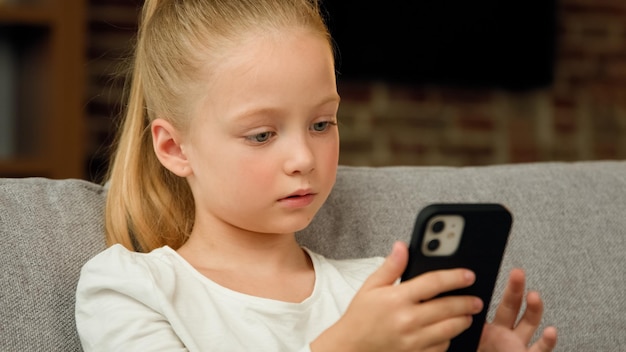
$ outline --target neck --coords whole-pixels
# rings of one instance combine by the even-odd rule
[[[215,229],[211,232],[194,231],[187,242],[177,252],[201,273],[222,286],[246,294],[283,301],[299,303],[310,296],[313,291],[315,280],[315,275],[313,265],[309,257],[301,248],[295,240],[295,234],[271,234],[253,233],[246,231],[222,228],[220,232]]]
[[[244,269],[247,271],[264,272],[268,274],[302,269],[309,266],[309,261],[307,256],[296,241],[294,233],[286,234],[276,234],[256,233],[232,227],[225,226],[218,229],[204,230],[198,227],[194,229],[188,241],[177,251],[196,268],[225,271]]]

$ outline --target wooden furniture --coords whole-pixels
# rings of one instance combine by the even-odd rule
[[[0,0],[0,32],[4,38],[8,38],[16,58],[14,74],[15,79],[13,95],[15,105],[13,123],[13,147],[11,153],[0,158],[0,177],[21,177],[40,176],[52,178],[84,178],[85,161],[84,148],[85,140],[84,102],[85,72],[85,21],[86,5],[84,0]]]

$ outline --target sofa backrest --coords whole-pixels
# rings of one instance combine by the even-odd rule
[[[546,303],[545,324],[554,324],[561,330],[558,351],[614,351],[626,345],[625,268],[626,260],[626,162],[587,162],[583,163],[548,163],[459,168],[443,167],[389,167],[385,168],[341,167],[334,191],[309,228],[297,235],[302,244],[327,256],[337,258],[386,255],[394,240],[408,241],[417,211],[431,202],[497,202],[506,205],[513,212],[514,224],[501,271],[506,273],[513,267],[523,267],[528,273],[528,288],[540,290]],[[74,290],[82,264],[105,248],[102,221],[104,190],[101,186],[78,180],[0,179],[0,278],[0,351],[80,351],[74,320]],[[494,302],[498,300],[506,275],[500,275]]]
[[[0,179],[0,275],[2,284],[0,290],[0,351],[81,351],[73,317],[74,305],[74,293],[81,266],[90,258],[105,248],[102,217],[103,207],[103,190],[100,186],[77,180],[56,181],[38,178],[25,179]]]

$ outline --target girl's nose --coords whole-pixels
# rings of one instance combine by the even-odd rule
[[[287,157],[284,164],[285,172],[288,174],[307,174],[313,171],[315,166],[315,157],[311,146],[308,140],[304,136],[291,141],[286,147],[286,153]]]

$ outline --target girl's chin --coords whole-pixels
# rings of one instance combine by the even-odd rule
[[[314,217],[309,217],[300,220],[287,223],[278,224],[267,229],[268,231],[263,232],[269,233],[284,234],[288,234],[290,235],[303,230],[308,227]]]

